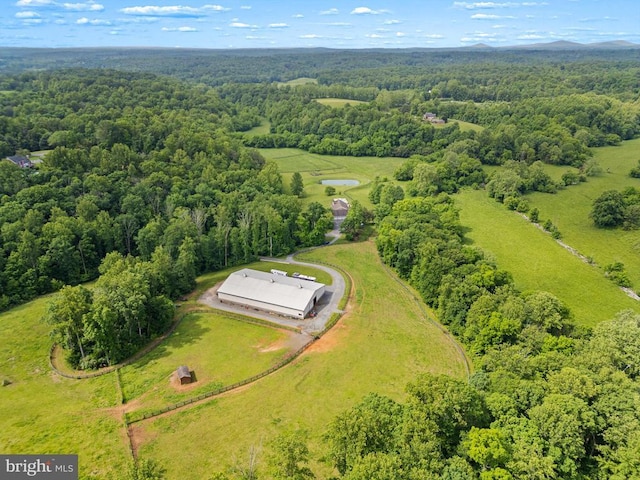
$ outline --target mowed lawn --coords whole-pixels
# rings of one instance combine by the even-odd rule
[[[80,479],[103,479],[117,472],[124,472],[131,459],[122,422],[122,416],[115,408],[120,402],[115,373],[92,379],[76,380],[63,378],[53,373],[48,364],[48,357],[51,340],[49,336],[49,327],[40,320],[51,297],[44,297],[0,314],[0,380],[7,380],[12,383],[0,388],[0,451],[4,454],[79,454]]]
[[[547,234],[541,231],[525,219],[487,196],[486,190],[465,190],[455,196],[456,203],[460,208],[461,223],[468,228],[467,237],[494,258],[499,267],[512,273],[516,286],[522,291],[544,290],[554,294],[569,306],[578,322],[587,325],[594,325],[599,322],[613,317],[619,311],[630,307],[640,311],[640,304],[626,295],[610,281],[605,278],[602,271],[585,263],[560,246]],[[540,219],[548,218],[542,211]],[[567,243],[573,244],[568,237]]]
[[[640,230],[627,231],[620,229],[600,229],[595,227],[589,216],[594,201],[606,190],[620,190],[632,186],[640,189],[640,179],[631,178],[628,174],[640,159],[640,139],[635,139],[614,147],[605,147],[594,149],[594,157],[603,168],[604,172],[597,177],[589,177],[587,182],[572,186],[553,195],[537,193],[526,196],[530,205],[539,209],[541,219],[550,219],[559,229],[562,234],[564,241],[585,255],[591,257],[601,267],[617,261],[624,263],[635,290],[640,290]]]
[[[186,315],[175,332],[164,342],[140,360],[122,369],[121,374],[124,398],[135,405],[130,414],[134,418],[196,396],[256,375],[273,366],[294,350],[295,342],[291,338],[299,334],[284,330],[246,323],[230,317],[223,312],[191,313]],[[172,377],[175,370],[179,365],[186,365],[193,372],[197,381],[189,386],[178,386]]]
[[[368,208],[372,207],[368,197],[371,182],[378,176],[393,181],[393,173],[407,159],[392,157],[369,157],[335,156],[313,154],[302,150],[289,148],[280,149],[260,149],[261,154],[268,160],[274,161],[278,164],[279,170],[283,175],[284,183],[288,186],[294,172],[301,173],[304,185],[304,202],[318,201],[324,205],[330,205],[331,198],[338,196],[345,196],[352,200],[357,200]],[[329,198],[325,193],[326,186],[321,184],[321,180],[356,180],[361,183],[357,186],[334,186],[336,194]]]
[[[302,259],[317,259],[341,266],[352,276],[354,288],[353,297],[344,316],[332,330],[292,364],[251,385],[213,400],[165,416],[135,424],[135,436],[142,441],[139,451],[141,458],[154,458],[167,469],[167,478],[175,478],[201,480],[238,462],[246,462],[250,447],[262,448],[281,431],[300,427],[308,432],[313,468],[324,477],[332,473],[327,466],[316,461],[324,454],[320,439],[333,417],[360,401],[368,392],[377,392],[398,399],[403,399],[406,384],[422,372],[442,373],[459,378],[467,378],[464,364],[448,337],[426,320],[418,307],[411,298],[381,265],[372,242],[324,247],[307,254]],[[177,450],[181,451],[179,463],[174,460]]]

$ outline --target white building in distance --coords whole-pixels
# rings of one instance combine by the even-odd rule
[[[305,318],[314,308],[316,304],[325,292],[325,285],[318,282],[299,279],[245,268],[231,274],[218,289],[217,293],[219,301],[236,304],[282,315],[297,318]]]

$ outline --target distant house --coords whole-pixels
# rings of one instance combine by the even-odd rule
[[[332,201],[331,209],[334,217],[341,218],[346,217],[350,206],[348,200],[344,198],[337,198]]]
[[[441,119],[442,118],[437,117],[437,115],[431,112],[428,112],[423,115],[423,120],[429,122],[433,124],[442,124],[446,123],[445,120]]]
[[[29,168],[33,167],[33,164],[28,157],[23,156],[19,155],[14,155],[16,156],[10,156],[6,157],[6,159],[17,165],[22,168]]]
[[[176,371],[177,378],[181,385],[188,384],[192,383],[192,376],[190,371],[188,367],[186,366],[180,366]]]

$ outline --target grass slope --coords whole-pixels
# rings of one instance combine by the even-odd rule
[[[143,440],[139,455],[160,461],[168,470],[168,478],[201,479],[234,463],[234,459],[245,462],[249,447],[263,445],[285,428],[303,428],[309,432],[313,459],[321,457],[320,438],[328,424],[336,415],[359,401],[366,393],[374,391],[396,398],[402,398],[405,384],[421,372],[443,373],[461,378],[465,375],[464,365],[446,336],[433,325],[427,322],[408,295],[381,266],[372,241],[363,243],[326,247],[307,254],[305,258],[315,258],[339,265],[351,274],[354,281],[354,297],[344,318],[322,339],[294,363],[248,387],[203,404],[136,425],[136,436]],[[325,465],[314,465],[320,474],[326,475],[330,473]],[[176,446],[180,446],[180,462],[173,462]]]
[[[455,196],[457,205],[461,208],[460,216],[462,224],[469,229],[466,234],[473,242],[495,257],[499,267],[512,273],[517,287],[523,291],[542,290],[551,292],[567,304],[571,309],[577,321],[586,325],[593,325],[600,321],[611,318],[619,311],[626,308],[634,308],[640,312],[640,305],[626,295],[596,268],[583,262],[560,246],[547,234],[538,229],[528,221],[487,196],[486,192],[481,190],[466,190]],[[565,240],[572,246],[570,239]],[[541,218],[546,218],[543,212]]]
[[[140,360],[121,370],[124,398],[137,404],[136,414],[147,413],[252,376],[270,368],[292,350],[288,346],[288,338],[294,333],[263,326],[250,324],[229,317],[223,313],[189,313],[181,322],[177,330],[157,348]],[[181,365],[187,365],[195,374],[197,381],[187,387],[178,387],[169,381],[175,369]]]
[[[618,261],[624,263],[635,290],[640,290],[640,231],[625,231],[621,229],[608,230],[596,228],[589,217],[593,202],[597,198],[606,190],[621,190],[630,186],[640,188],[640,179],[635,179],[628,176],[629,171],[635,166],[640,158],[640,139],[635,139],[614,147],[605,147],[594,149],[594,157],[603,168],[604,173],[596,177],[589,177],[588,182],[572,186],[553,195],[537,193],[527,196],[530,206],[539,208],[541,220],[550,218],[562,233],[564,241],[602,266]]]
[[[120,402],[116,373],[81,381],[62,378],[52,373],[48,363],[48,356],[51,340],[48,335],[49,327],[40,321],[50,297],[44,297],[0,314],[0,378],[10,380],[11,384],[0,389],[0,451],[4,454],[35,454],[54,453],[79,454],[80,479],[102,479],[115,472],[124,472],[130,457],[122,424],[122,417],[115,408]]]

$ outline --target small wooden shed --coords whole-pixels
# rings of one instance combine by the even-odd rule
[[[176,371],[176,373],[178,380],[181,385],[188,384],[192,383],[192,376],[190,371],[188,367],[186,366],[180,366]]]

